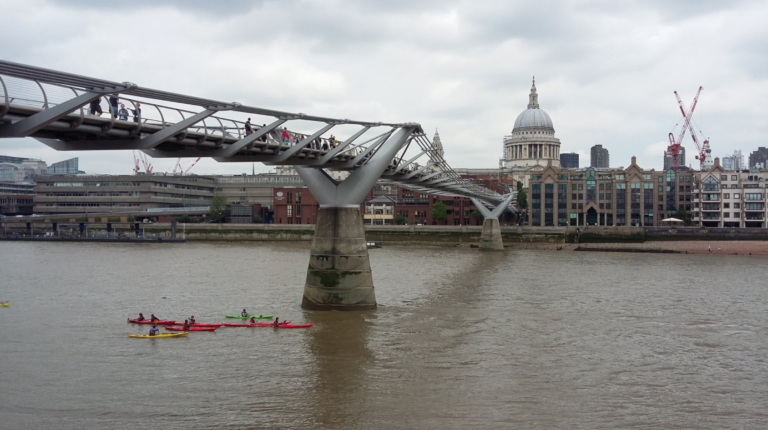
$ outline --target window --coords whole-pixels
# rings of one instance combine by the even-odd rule
[[[605,186],[605,184],[601,184],[603,183],[599,184],[599,190],[602,191],[606,188],[604,188]]]
[[[583,190],[584,188],[584,184],[578,184],[578,190]]]
[[[724,199],[728,199],[730,198],[730,194],[728,193],[724,193],[723,196]]]
[[[735,199],[740,199],[740,193],[735,193],[734,196]]]
[[[646,180],[650,180],[652,179],[651,174],[643,174],[643,179]]]
[[[725,209],[729,209],[730,208],[730,204],[726,202],[723,205],[723,206]]]
[[[575,191],[577,190],[577,186],[576,184],[572,184],[572,190]]]
[[[616,180],[623,180],[625,179],[625,175],[623,174],[616,174],[615,177]]]
[[[653,188],[653,184],[651,183],[644,183],[644,189],[647,190],[651,190],[652,193]]]
[[[721,178],[720,176],[721,181],[725,181],[729,178],[728,177],[727,175],[721,175]]]
[[[576,200],[577,199],[577,195],[576,193],[572,193],[572,200]]]
[[[731,180],[733,181],[737,181],[737,176],[735,175],[731,175]]]
[[[640,183],[632,182],[631,185],[631,189],[640,189]]]
[[[719,184],[715,178],[711,176],[708,176],[703,182],[703,190],[706,191],[718,191],[719,189]]]
[[[664,187],[661,185],[659,186],[658,187],[658,191],[659,193],[663,193],[663,191]]]
[[[730,218],[730,213],[728,212],[724,212],[724,218]]]
[[[762,200],[762,194],[756,193],[745,193],[745,200],[751,201],[757,201]]]
[[[740,209],[740,204],[739,202],[735,202],[733,208],[736,209]]]
[[[606,188],[604,188],[608,191],[612,190],[611,189],[611,184],[609,183],[604,185],[606,185]]]
[[[658,178],[658,182],[661,183],[663,182],[664,178],[663,176],[659,176]]]

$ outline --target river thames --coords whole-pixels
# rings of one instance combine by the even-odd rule
[[[306,312],[299,307],[309,254],[309,244],[191,243],[176,245],[144,245],[1,242],[0,247],[0,301],[10,300],[10,308],[0,308],[0,429],[318,429],[728,429],[765,428],[768,418],[768,275],[766,257],[538,251],[479,252],[473,248],[387,247],[370,251],[379,310],[366,312]],[[146,332],[146,326],[126,325],[126,318],[144,314],[179,320],[194,314],[198,322],[225,322],[223,316],[243,310],[316,325],[308,330],[225,328],[178,339],[128,339],[127,334]]]

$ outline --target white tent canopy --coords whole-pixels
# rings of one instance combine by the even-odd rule
[[[665,218],[667,219],[662,219],[661,222],[682,223],[685,221],[675,218]]]

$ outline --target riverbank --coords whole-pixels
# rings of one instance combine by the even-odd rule
[[[764,256],[768,255],[768,241],[675,241],[632,243],[551,244],[535,243],[509,244],[507,249],[527,249],[561,251],[632,252],[657,253],[702,254],[725,255],[759,255]]]

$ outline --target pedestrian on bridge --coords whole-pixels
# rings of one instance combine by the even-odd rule
[[[89,107],[90,109],[90,114],[96,116],[101,116],[101,114],[103,114],[102,108],[100,106],[100,97],[92,100]]]
[[[246,136],[247,136],[253,133],[252,127],[251,124],[251,118],[248,118],[247,122],[245,124],[245,132]]]
[[[129,114],[127,109],[126,109],[124,104],[120,104],[120,109],[118,112],[119,119],[123,121],[127,121],[128,120],[128,116]]]
[[[132,109],[133,117],[134,122],[138,123],[141,116],[141,109],[140,104],[141,103],[137,102],[135,104],[135,109]]]
[[[117,118],[118,114],[118,107],[119,101],[118,94],[113,94],[109,97],[109,101],[111,108],[113,117]]]

